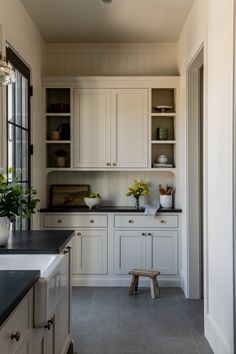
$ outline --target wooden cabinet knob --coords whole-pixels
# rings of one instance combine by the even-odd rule
[[[20,333],[18,330],[17,332],[12,334],[11,337],[12,340],[16,340],[18,342],[20,339],[21,334]]]

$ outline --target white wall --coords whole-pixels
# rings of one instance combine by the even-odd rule
[[[176,44],[89,44],[47,44],[46,65],[44,75],[60,76],[67,75],[95,75],[99,76],[106,75],[116,76],[129,75],[158,75],[162,76],[167,75],[177,75]]]
[[[184,218],[184,253],[186,254],[187,243],[186,226],[186,178],[185,174],[186,168],[186,128],[187,124],[186,109],[187,105],[186,70],[204,41],[205,93],[205,141],[206,145],[205,156],[206,160],[205,171],[205,213],[204,236],[205,262],[205,334],[213,349],[215,354],[234,353],[233,344],[233,257],[232,200],[233,187],[232,182],[232,154],[233,82],[233,0],[196,0],[178,42],[178,65],[181,76],[181,108],[182,156],[181,164],[182,170],[181,180],[183,181],[182,187]],[[186,277],[188,260],[186,256],[183,269]],[[187,294],[188,283],[184,283],[184,287]]]
[[[43,68],[43,58],[45,47],[43,40],[36,27],[27,13],[19,0],[0,0],[0,40],[1,38],[0,49],[5,54],[6,41],[8,41],[12,46],[32,69],[32,83],[34,91],[34,95],[31,102],[32,106],[31,116],[32,118],[32,136],[31,140],[34,145],[34,154],[32,160],[32,183],[41,195],[42,189],[42,168],[41,164],[42,158],[41,154],[42,134],[42,118],[41,109],[42,105],[41,98],[41,75]],[[5,88],[1,88],[0,117],[0,131],[1,135],[0,154],[0,166],[4,166],[5,162],[5,153],[3,149],[6,137],[5,130],[6,115],[5,112]],[[35,227],[40,226],[35,218]]]

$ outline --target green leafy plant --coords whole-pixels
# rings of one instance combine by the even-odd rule
[[[99,195],[101,194],[95,193],[90,193],[88,197],[89,198],[96,198],[101,199],[103,198]]]
[[[148,184],[146,181],[142,181],[134,180],[134,184],[130,187],[128,189],[128,193],[127,191],[126,196],[133,196],[136,200],[136,207],[138,210],[140,206],[139,204],[139,200],[140,196],[142,196],[146,195],[150,193],[150,189],[148,188]]]
[[[39,201],[36,190],[34,188],[26,189],[21,185],[20,180],[21,173],[14,174],[13,168],[8,168],[8,175],[1,172],[0,175],[0,217],[7,217],[11,221],[15,221],[16,217],[30,218],[35,211],[36,206]]]
[[[66,157],[67,155],[67,151],[63,149],[60,149],[55,151],[55,155],[58,157]]]

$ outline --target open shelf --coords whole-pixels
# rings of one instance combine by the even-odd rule
[[[176,140],[153,140],[152,139],[151,144],[176,144]]]
[[[71,141],[69,140],[48,140],[47,139],[46,144],[71,144]]]

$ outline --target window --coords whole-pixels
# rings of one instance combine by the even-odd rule
[[[16,54],[11,48],[6,48],[6,57],[8,62],[16,71],[16,81],[14,84],[7,86],[7,139],[8,143],[7,148],[7,167],[13,167],[15,171],[21,171],[21,182],[23,187],[28,188],[30,187],[30,150],[29,152],[30,142],[30,69],[26,65]],[[28,220],[24,219],[23,220],[19,220],[12,226],[16,229],[29,229],[29,224]]]

